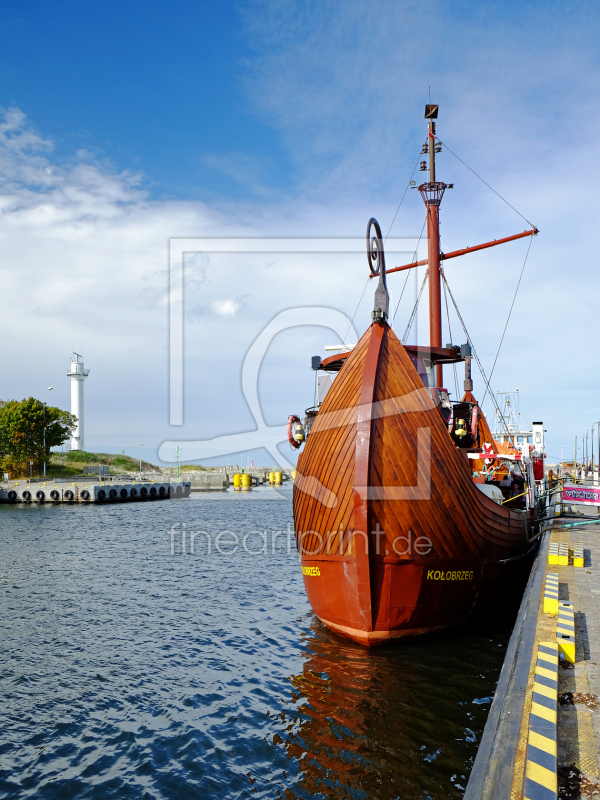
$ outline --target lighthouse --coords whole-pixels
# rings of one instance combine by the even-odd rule
[[[89,374],[89,369],[85,369],[82,356],[74,352],[71,358],[67,374],[71,381],[71,412],[77,419],[76,427],[71,438],[71,450],[84,450],[84,387],[83,383]]]

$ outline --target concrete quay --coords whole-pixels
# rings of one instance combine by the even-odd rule
[[[231,468],[224,471],[195,471],[183,472],[182,475],[190,484],[192,492],[226,492],[228,488],[233,486],[233,478],[234,474],[239,474],[240,470]],[[269,482],[268,474],[274,470],[271,468],[255,468],[245,473],[251,475],[253,486],[261,485]],[[281,470],[283,482],[291,479],[292,470]]]
[[[31,483],[24,481],[15,482],[0,486],[0,503],[23,503],[27,504],[38,503],[58,504],[62,503],[97,504],[135,502],[175,499],[182,499],[190,496],[191,486],[189,481],[165,482],[94,483],[90,481],[57,482],[51,481]]]
[[[555,517],[551,529],[544,534],[515,625],[482,739],[465,794],[465,800],[506,800],[568,798],[600,796],[600,526],[593,508],[588,520],[572,515]]]

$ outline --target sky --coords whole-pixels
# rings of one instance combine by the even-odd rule
[[[221,464],[213,438],[229,436],[230,462],[254,456],[256,463],[272,463],[272,458],[242,436],[257,427],[251,403],[242,388],[242,365],[257,336],[289,308],[295,324],[271,339],[258,372],[258,397],[265,425],[278,426],[313,404],[314,380],[309,358],[341,340],[344,314],[356,338],[368,327],[375,286],[368,284],[366,258],[358,253],[293,253],[265,245],[259,253],[213,253],[207,240],[363,239],[368,218],[378,218],[393,250],[420,235],[426,211],[416,191],[406,191],[425,139],[424,104],[440,103],[438,178],[454,185],[441,206],[442,251],[448,251],[524,231],[534,224],[541,231],[532,243],[516,298],[515,293],[530,241],[523,240],[447,262],[446,275],[484,369],[489,376],[513,299],[512,315],[491,380],[494,390],[519,389],[522,421],[544,420],[549,460],[572,457],[575,436],[583,437],[600,415],[595,349],[598,287],[595,136],[600,68],[597,45],[600,10],[591,2],[355,2],[244,0],[234,3],[65,1],[58,4],[5,0],[0,10],[0,190],[2,399],[39,396],[52,385],[51,403],[70,409],[67,364],[72,351],[82,352],[90,374],[85,385],[85,449],[139,454],[156,463],[162,442],[180,443],[183,460],[201,456]],[[169,425],[169,241],[184,237],[200,242],[184,259],[184,425]],[[389,276],[394,306],[402,296],[393,326],[399,336],[404,332],[422,273],[405,284],[403,274]],[[452,342],[465,341],[457,318],[451,314]],[[418,330],[426,342],[426,307],[421,303]],[[475,395],[483,396],[485,384],[475,368]],[[389,250],[388,266],[411,259]],[[445,381],[456,396],[452,374]]]

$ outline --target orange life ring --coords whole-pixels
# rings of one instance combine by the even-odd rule
[[[289,443],[295,449],[299,449],[302,443],[295,440],[293,434],[293,424],[301,422],[298,416],[294,415],[290,415],[288,418],[287,430]]]

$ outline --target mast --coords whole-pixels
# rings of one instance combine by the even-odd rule
[[[438,115],[438,105],[425,105],[425,118],[428,122],[428,138],[426,146],[429,154],[429,182],[419,185],[419,190],[427,209],[428,253],[429,312],[430,318],[430,347],[442,347],[441,277],[440,267],[439,207],[446,187],[444,183],[436,182],[435,171],[435,121]],[[435,383],[437,387],[443,387],[443,373],[441,364],[437,364],[435,368]],[[424,169],[425,162],[421,162]]]

